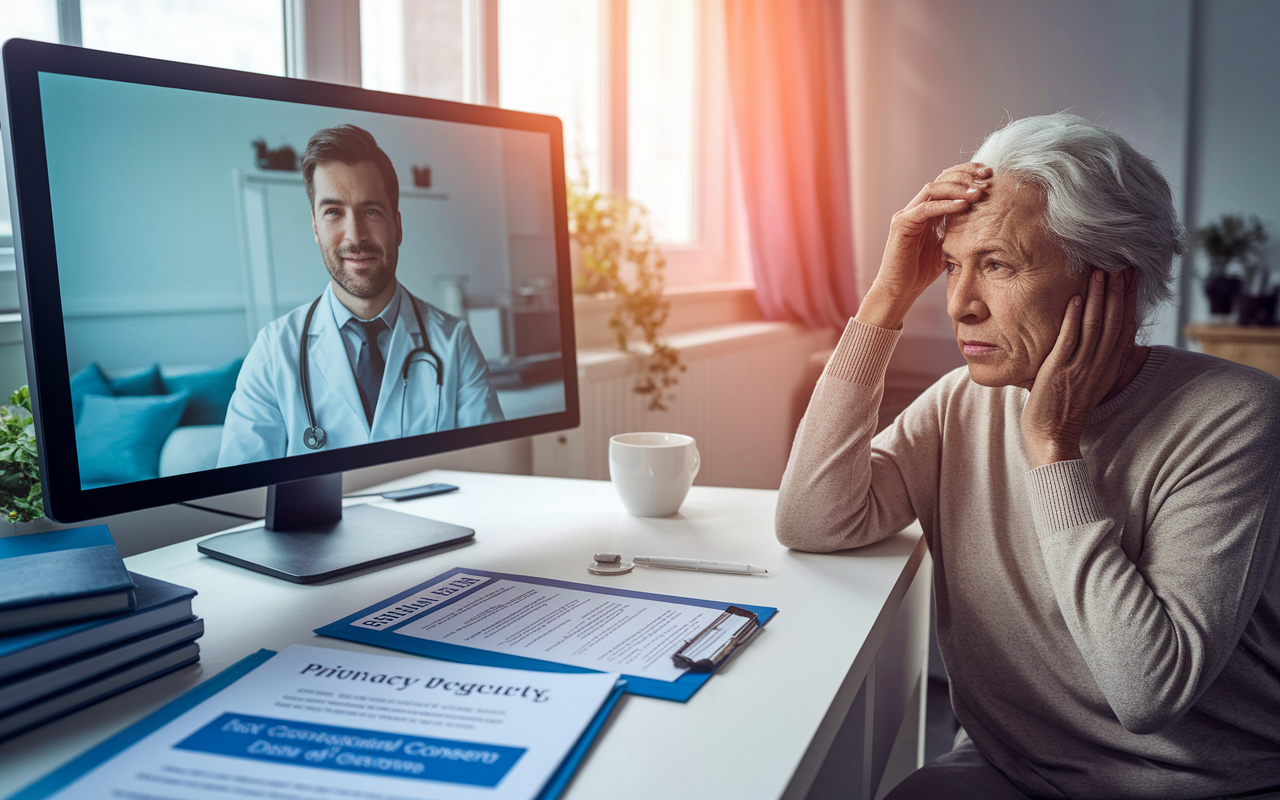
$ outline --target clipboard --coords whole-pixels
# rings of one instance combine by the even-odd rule
[[[695,653],[697,669],[690,667],[674,682],[626,673],[622,668],[627,693],[682,702],[688,701],[733,654],[751,641],[760,628],[777,613],[777,608],[632,591],[615,588],[458,567],[315,630],[317,634],[418,655],[481,665],[556,672],[591,672],[595,670],[551,660],[516,655],[404,635],[396,632],[429,614],[446,613],[469,595],[451,594],[429,603],[432,587],[444,586],[459,576],[473,576],[588,592],[595,595],[658,601],[715,610],[722,613],[706,628],[669,653],[673,664],[675,652]],[[743,613],[754,616],[754,628],[738,637],[731,647],[721,653],[724,643],[714,649],[704,664],[701,648],[716,640],[728,622],[744,619]],[[385,626],[363,627],[359,622],[388,616]],[[721,620],[730,607],[738,610]]]
[[[757,614],[747,609],[731,605],[715,620],[702,631],[683,645],[672,657],[675,666],[697,673],[712,672],[728,661],[731,656],[750,641],[761,628]]]

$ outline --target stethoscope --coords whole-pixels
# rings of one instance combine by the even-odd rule
[[[309,425],[304,432],[303,441],[306,447],[315,450],[322,448],[327,440],[327,434],[317,423],[312,404],[309,375],[308,348],[308,335],[314,312],[325,295],[321,294],[308,308],[301,334],[299,358],[299,376],[303,402]],[[439,407],[442,391],[442,362],[431,346],[421,314],[413,297],[406,296],[412,308],[424,343],[407,354],[402,369],[402,380],[404,384],[401,411],[401,431],[404,431],[404,404],[408,389],[408,379],[410,367],[416,354],[424,354],[432,360],[436,375],[437,397],[436,406],[437,410],[436,429],[439,425]]]

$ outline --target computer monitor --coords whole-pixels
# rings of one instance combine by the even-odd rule
[[[28,367],[47,514],[68,522],[269,485],[266,527],[201,543],[208,554],[293,581],[314,581],[466,538],[471,531],[371,506],[342,509],[342,471],[573,427],[578,411],[561,125],[552,117],[12,39],[3,48],[5,95],[3,126]]]

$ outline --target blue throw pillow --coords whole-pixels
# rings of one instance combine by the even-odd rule
[[[73,416],[75,421],[79,422],[84,397],[88,395],[97,395],[110,396],[114,394],[103,372],[97,363],[92,363],[70,377],[70,389],[73,405]]]
[[[158,364],[154,364],[144,370],[115,378],[109,379],[112,392],[115,396],[151,396],[164,394],[165,391]]]
[[[186,392],[148,397],[111,397],[88,394],[84,399],[80,420],[75,425],[81,485],[105,485],[157,478],[160,452],[167,437],[175,428],[188,400]]]
[[[170,393],[186,391],[190,398],[178,426],[203,425],[220,425],[224,423],[227,410],[243,360],[238,358],[222,367],[177,375],[164,375],[163,382],[165,390]]]

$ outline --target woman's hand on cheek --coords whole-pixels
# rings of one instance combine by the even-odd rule
[[[1074,297],[1069,301],[1060,332],[1054,347],[1040,368],[1022,413],[1022,435],[1031,468],[1054,462],[1081,458],[1080,439],[1087,417],[1115,387],[1127,358],[1133,349],[1136,332],[1136,281],[1132,269],[1110,274],[1096,269],[1091,277],[1085,298]]]

